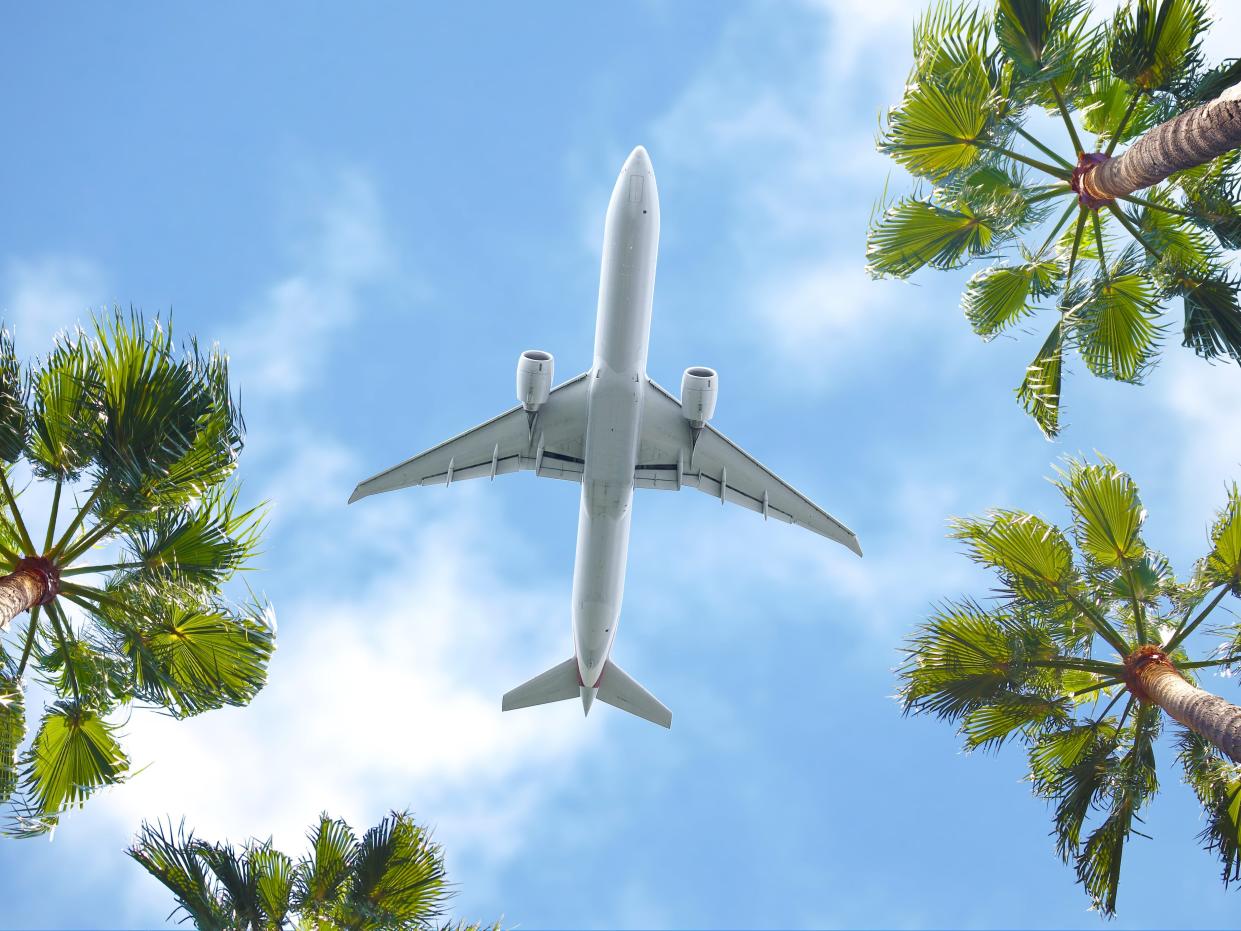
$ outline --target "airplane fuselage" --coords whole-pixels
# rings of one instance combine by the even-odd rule
[[[593,362],[590,379],[585,450],[572,599],[575,654],[582,686],[596,687],[615,637],[623,596],[645,381],[660,224],[658,193],[647,151],[640,147],[631,154],[619,174],[606,214]]]

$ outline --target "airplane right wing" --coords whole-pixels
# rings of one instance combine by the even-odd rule
[[[491,420],[358,484],[348,503],[372,495],[416,485],[450,484],[459,480],[494,476],[524,470],[533,471],[539,476],[580,482],[583,470],[587,411],[588,373],[584,373],[554,388],[533,419],[519,405]]]
[[[679,401],[665,389],[648,379],[645,393],[642,426],[634,486],[666,490],[679,490],[682,486],[694,487],[725,502],[736,504],[769,517],[800,526],[840,543],[860,556],[861,548],[853,531],[777,476],[709,424],[703,427],[695,442]]]

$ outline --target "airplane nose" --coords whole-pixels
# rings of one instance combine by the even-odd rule
[[[630,154],[627,160],[626,168],[631,170],[644,171],[649,169],[651,164],[649,156],[646,150],[643,146],[637,145]]]

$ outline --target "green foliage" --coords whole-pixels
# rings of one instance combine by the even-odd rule
[[[986,252],[990,245],[993,231],[983,218],[974,214],[963,204],[956,209],[941,208],[927,201],[905,199],[887,209],[883,217],[873,229],[867,251],[868,269],[875,276],[906,277],[927,264],[939,268],[959,267],[972,257]]]
[[[1202,61],[1201,38],[1209,25],[1205,0],[1130,0],[1106,22],[1092,16],[1089,0],[996,0],[992,3],[938,0],[914,29],[913,64],[901,99],[888,113],[877,147],[931,190],[886,202],[872,216],[866,247],[868,270],[876,277],[907,278],[925,267],[950,271],[987,258],[990,265],[969,278],[960,301],[968,323],[986,341],[1042,316],[1043,343],[1016,390],[1017,400],[1050,440],[1062,429],[1062,388],[1074,353],[1094,376],[1139,383],[1161,355],[1172,302],[1184,299],[1184,344],[1206,359],[1227,355],[1241,363],[1241,281],[1231,274],[1224,250],[1241,246],[1241,156],[1235,153],[1186,171],[1105,211],[1084,207],[1077,227],[1061,229],[1078,198],[1067,183],[1081,152],[1113,150],[1241,81],[1241,60],[1210,68]],[[1051,136],[1027,125],[1028,115],[1041,110],[1052,114],[1065,131]],[[1006,185],[974,184],[989,172],[1009,179]]]
[[[0,802],[7,801],[17,788],[18,780],[17,752],[25,736],[25,707],[24,696],[20,683],[12,677],[0,673]]]
[[[1241,598],[1241,496],[1237,484],[1233,483],[1229,490],[1226,505],[1219,513],[1210,533],[1211,548],[1205,558],[1198,563],[1198,574],[1207,587],[1228,586],[1232,593]]]
[[[50,820],[64,809],[81,805],[99,787],[120,782],[128,769],[128,761],[116,738],[116,729],[97,714],[74,702],[60,701],[47,710],[32,746],[23,758],[23,776],[30,788],[38,812]]]
[[[1201,64],[1201,53],[1199,45],[1202,33],[1209,24],[1206,0],[1136,0],[1118,10],[1113,20],[1110,46],[1111,66],[1120,78],[1146,91],[1165,89]]]
[[[392,813],[358,839],[346,823],[324,814],[310,835],[311,853],[296,862],[266,842],[251,841],[241,847],[200,841],[181,824],[174,836],[171,825],[144,824],[128,853],[174,894],[181,909],[201,928],[276,929],[289,925],[332,931],[422,931],[439,926],[451,893],[446,880],[443,851],[407,813]]]
[[[1205,811],[1206,824],[1198,838],[1207,849],[1217,853],[1222,863],[1222,879],[1225,884],[1241,879],[1241,767],[1228,761],[1214,746],[1192,731],[1182,728],[1178,733],[1179,760],[1184,768],[1186,781],[1194,791]]]
[[[27,384],[17,357],[12,335],[7,329],[0,329],[0,459],[7,463],[14,463],[21,455],[26,443],[29,426],[29,414],[26,406]]]
[[[95,789],[124,779],[129,767],[110,716],[137,700],[181,717],[249,701],[264,683],[275,642],[269,608],[259,600],[239,607],[225,597],[224,587],[254,559],[261,531],[261,509],[243,507],[232,477],[242,442],[242,421],[232,399],[226,358],[217,348],[204,353],[192,342],[179,349],[168,325],[116,310],[89,328],[60,334],[46,355],[25,366],[17,360],[9,332],[0,327],[0,456],[7,464],[22,459],[36,481],[50,482],[51,513],[32,513],[13,486],[16,465],[0,473],[0,586],[22,556],[44,557],[59,577],[59,595],[39,607],[0,649],[0,783],[0,800],[9,800],[11,834],[30,837],[52,828],[63,808],[80,805]],[[29,675],[52,692],[55,699],[19,765],[13,759],[26,728],[21,686]]]
[[[1047,261],[1029,261],[1016,266],[999,263],[977,272],[968,282],[962,300],[963,309],[975,332],[988,340],[1035,311],[1030,300],[1046,296],[1053,288],[1058,270],[1054,263]]]
[[[1057,321],[1035,357],[1027,368],[1025,378],[1015,392],[1020,404],[1033,418],[1046,436],[1053,437],[1058,433],[1060,426],[1060,402],[1063,373],[1063,329],[1061,321]]]
[[[1085,286],[1080,300],[1074,302],[1068,315],[1074,340],[1085,363],[1094,375],[1131,382],[1137,381],[1152,362],[1161,330],[1158,321],[1157,304],[1149,276],[1132,273],[1101,274]]]
[[[1073,870],[1095,907],[1107,916],[1116,912],[1125,846],[1139,831],[1143,813],[1158,791],[1156,748],[1162,721],[1160,707],[1129,694],[1125,661],[1140,645],[1161,645],[1188,680],[1195,666],[1229,666],[1241,659],[1241,626],[1215,630],[1230,638],[1224,653],[1217,652],[1218,638],[1205,643],[1205,659],[1191,659],[1186,638],[1228,594],[1241,595],[1241,494],[1234,485],[1211,531],[1209,551],[1188,583],[1178,583],[1165,558],[1142,540],[1145,511],[1135,482],[1107,459],[1067,460],[1055,481],[1071,516],[1071,534],[1032,513],[997,509],[982,517],[955,519],[950,526],[971,559],[996,573],[990,604],[966,598],[945,602],[908,636],[898,673],[900,698],[907,713],[929,714],[955,724],[965,749],[996,749],[1014,741],[1025,745],[1032,790],[1050,805],[1057,853]],[[1202,843],[1221,857],[1226,882],[1241,875],[1241,770],[1201,737],[1183,737],[1181,760],[1208,817]]]

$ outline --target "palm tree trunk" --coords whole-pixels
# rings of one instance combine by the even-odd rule
[[[1097,201],[1107,201],[1133,193],[1162,181],[1174,172],[1203,164],[1228,151],[1241,146],[1241,84],[1229,88],[1218,97],[1149,130],[1118,157],[1105,159],[1084,172],[1080,181],[1081,193]]]
[[[17,615],[49,600],[49,595],[55,595],[54,582],[47,569],[39,565],[34,565],[35,560],[22,560],[14,572],[5,576],[0,576],[0,630],[6,630]]]
[[[1141,665],[1136,674],[1144,696],[1164,710],[1171,717],[1208,740],[1235,762],[1241,763],[1241,709],[1221,698],[1196,687],[1185,680],[1172,664],[1160,655]]]

